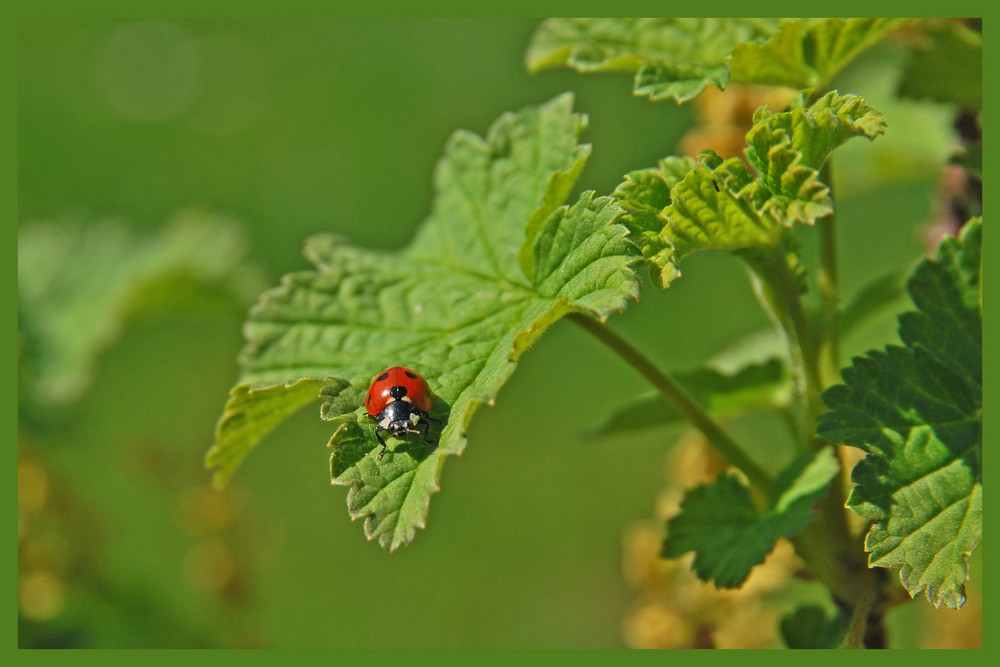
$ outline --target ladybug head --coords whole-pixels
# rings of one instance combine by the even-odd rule
[[[422,412],[410,403],[398,400],[391,403],[378,415],[377,420],[380,426],[394,435],[398,435],[410,431],[420,420]]]

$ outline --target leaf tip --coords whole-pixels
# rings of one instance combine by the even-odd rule
[[[220,472],[216,472],[212,478],[212,486],[214,490],[220,492],[224,490],[228,484],[229,478],[228,476],[224,475]]]

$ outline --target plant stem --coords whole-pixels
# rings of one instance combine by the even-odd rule
[[[640,351],[624,338],[597,320],[575,312],[568,317],[596,337],[620,356],[651,383],[688,421],[702,432],[708,440],[727,461],[741,470],[755,488],[763,494],[767,493],[772,481],[770,475],[747,454],[744,448],[727,434],[684,389],[668,374],[661,371]]]
[[[850,533],[844,512],[844,501],[843,490],[839,478],[834,479],[826,496],[820,502],[816,519],[791,539],[797,554],[802,558],[808,570],[828,587],[833,595],[854,608],[870,596],[878,597],[870,592],[877,589],[878,583],[863,559],[863,552]]]
[[[877,582],[863,562],[856,562],[857,546],[851,538],[843,511],[843,494],[839,483],[835,483],[829,494],[821,503],[819,517],[793,539],[796,550],[803,559],[810,571],[838,597],[855,609],[867,599],[877,597]],[[693,424],[731,464],[741,469],[756,489],[766,495],[772,483],[770,475],[746,454],[745,449],[728,435],[672,377],[661,371],[640,351],[628,341],[595,319],[579,314],[572,314],[568,317],[601,340],[655,386],[665,398]]]
[[[817,222],[820,236],[820,256],[821,262],[818,274],[818,280],[821,299],[821,333],[822,339],[820,353],[821,373],[825,384],[833,384],[838,376],[840,365],[839,353],[840,343],[839,320],[839,280],[836,244],[836,223],[835,212]],[[821,169],[820,178],[833,191],[833,172],[831,163],[829,159]]]
[[[800,451],[807,451],[810,447],[815,429],[814,419],[821,409],[818,368],[815,354],[816,346],[799,297],[799,288],[791,271],[783,250],[777,247],[769,251],[742,254],[750,269],[754,290],[760,302],[773,321],[780,335],[787,341],[799,406],[797,423],[799,430],[796,445]]]
[[[816,419],[825,410],[821,397],[822,392],[839,378],[839,282],[836,246],[836,219],[833,214],[818,221],[820,239],[820,265],[818,277],[821,304],[819,319],[810,326],[805,315],[800,296],[787,260],[779,251],[753,266],[758,277],[765,284],[765,301],[774,311],[788,338],[796,377],[803,385],[800,403],[801,419],[805,426],[803,447],[819,448],[831,444],[839,450],[843,447],[815,436]],[[882,595],[879,577],[868,567],[863,557],[863,550],[851,534],[845,514],[845,480],[838,476],[819,506],[819,515],[806,529],[792,539],[796,550],[810,571],[830,589],[833,595],[852,610],[848,645],[854,647],[884,647],[884,628],[878,607]],[[821,170],[821,179],[833,190],[831,165],[829,160]],[[844,474],[842,451],[838,451],[838,457]]]
[[[869,587],[853,607],[847,636],[846,647],[852,649],[863,648],[867,646],[866,638],[868,634],[869,619],[872,615],[877,595],[877,590]]]
[[[779,293],[785,303],[791,327],[791,338],[796,348],[794,354],[802,367],[800,372],[804,385],[801,389],[805,399],[805,407],[808,415],[809,433],[815,432],[812,420],[822,410],[820,397],[821,383],[818,368],[815,343],[813,333],[807,321],[800,297],[799,290],[785,257],[777,254],[774,259],[775,271]]]

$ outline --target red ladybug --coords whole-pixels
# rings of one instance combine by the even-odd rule
[[[427,444],[436,444],[427,438],[430,426],[429,422],[441,423],[427,414],[434,402],[434,396],[425,379],[414,371],[395,365],[374,378],[365,402],[367,412],[377,423],[375,434],[382,447],[377,459],[381,460],[386,450],[386,444],[381,435],[380,431],[387,431],[394,436],[400,436],[406,433],[421,433],[413,427],[422,422],[424,426],[422,438]]]

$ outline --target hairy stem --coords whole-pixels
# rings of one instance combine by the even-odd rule
[[[838,376],[840,364],[840,339],[838,310],[839,306],[839,281],[836,244],[836,223],[835,212],[818,221],[820,240],[820,263],[818,279],[821,302],[821,321],[820,368],[824,384],[833,384]],[[830,160],[821,168],[820,177],[833,191],[833,172]]]
[[[788,346],[799,409],[796,414],[798,433],[796,444],[801,452],[810,449],[815,431],[815,417],[821,409],[820,386],[813,336],[805,315],[799,295],[799,289],[782,248],[777,248],[769,251],[743,253],[743,257],[749,266],[755,294]]]
[[[813,332],[809,326],[800,297],[799,290],[785,256],[775,256],[773,264],[778,294],[783,301],[787,312],[790,326],[790,337],[796,348],[793,353],[793,357],[801,367],[798,371],[804,386],[800,388],[804,397],[804,405],[808,418],[808,433],[815,432],[813,420],[823,410],[820,397],[821,385]]]
[[[572,314],[568,317],[596,337],[615,352],[644,377],[693,425],[700,430],[721,455],[731,464],[742,470],[752,485],[764,495],[772,483],[771,476],[747,454],[744,448],[723,430],[688,393],[685,389],[668,374],[660,370],[640,351],[628,341],[606,326],[593,318],[579,314]]]
[[[839,374],[839,281],[836,246],[836,220],[833,214],[819,221],[820,261],[818,276],[820,296],[820,311],[818,320],[812,323],[807,321],[798,289],[785,256],[777,251],[754,266],[759,278],[767,285],[769,304],[778,315],[790,344],[791,357],[800,386],[801,422],[805,425],[802,446],[818,448],[832,444],[837,449],[842,471],[819,506],[819,515],[803,532],[793,538],[796,550],[807,566],[851,612],[851,624],[847,645],[854,647],[885,647],[885,634],[880,608],[882,594],[879,576],[866,566],[863,547],[851,533],[845,512],[845,492],[848,472],[844,463],[843,446],[828,442],[816,435],[816,419],[825,410],[821,397],[822,392],[837,381]],[[821,179],[830,186],[832,196],[832,170],[829,160],[821,171]]]
[[[816,436],[816,420],[824,408],[820,395],[827,384],[820,371],[819,350],[823,334],[816,325],[808,320],[800,296],[800,290],[784,250],[780,247],[768,252],[744,252],[743,256],[750,266],[756,294],[787,342],[798,396],[796,420],[798,425],[797,446],[801,452],[830,445],[825,440]],[[825,584],[836,598],[853,611],[878,599],[878,583],[862,558],[864,554],[850,532],[844,508],[844,479],[838,478],[819,505],[817,518],[792,540],[796,550],[814,576]],[[837,312],[834,304],[828,315],[835,324]],[[832,238],[828,238],[828,245],[832,246]]]
[[[808,570],[828,587],[833,595],[853,610],[870,598],[877,601],[879,584],[875,574],[866,565],[863,549],[852,536],[846,521],[843,490],[839,480],[835,480],[826,496],[819,504],[817,518],[792,539],[796,552],[804,562]]]

